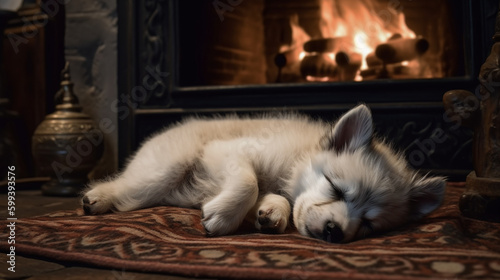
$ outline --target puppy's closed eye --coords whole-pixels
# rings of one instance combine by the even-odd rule
[[[331,186],[333,191],[333,195],[336,200],[340,200],[344,201],[345,199],[345,195],[344,191],[335,184],[328,176],[324,174],[324,176],[328,182],[329,182]]]

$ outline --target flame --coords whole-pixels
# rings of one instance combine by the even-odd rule
[[[369,54],[373,52],[374,48],[371,46],[368,35],[364,32],[362,31],[358,31],[358,32],[354,34],[353,39],[354,43],[354,47],[353,50],[358,53],[362,54],[362,62],[361,69],[365,69],[368,68],[367,61],[366,63],[366,58]]]
[[[305,57],[307,53],[305,51],[301,51],[303,52],[300,52],[299,56],[299,60],[301,60]]]
[[[365,58],[375,50],[376,46],[386,41],[393,35],[398,34],[405,38],[415,38],[416,34],[406,25],[405,17],[403,13],[395,10],[388,3],[387,7],[375,7],[371,0],[353,0],[349,1],[335,0],[321,0],[320,3],[322,20],[321,27],[322,36],[325,38],[345,36],[351,38],[338,47],[335,52],[340,51],[356,52],[362,55],[362,64],[361,69],[368,69]]]
[[[417,38],[416,34],[407,26],[405,16],[401,11],[396,10],[392,2],[384,6],[378,1],[364,0],[319,0],[321,12],[320,27],[321,38],[338,38],[331,53],[326,53],[326,58],[331,60],[336,65],[335,58],[336,54],[341,51],[349,55],[355,55],[358,62],[361,55],[361,65],[355,76],[354,81],[363,81],[359,70],[369,69],[366,60],[368,55],[373,55],[377,46],[388,41],[395,36],[406,38]],[[318,53],[308,53],[304,51],[303,44],[311,39],[309,35],[299,24],[299,15],[292,15],[289,20],[293,41],[280,47],[280,53],[288,52],[290,56],[292,65],[286,65],[293,71],[297,71],[298,66],[306,55],[318,55]],[[332,77],[317,77],[305,76],[307,81],[330,81],[338,78]],[[400,64],[409,68],[418,67],[418,61],[407,61]]]

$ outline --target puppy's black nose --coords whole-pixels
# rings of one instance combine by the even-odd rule
[[[328,222],[327,224],[326,222],[323,232],[323,240],[324,240],[331,243],[340,243],[344,239],[344,235],[342,230],[340,226],[337,224],[333,222]]]

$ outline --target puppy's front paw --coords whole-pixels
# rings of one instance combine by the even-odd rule
[[[223,224],[222,219],[219,215],[215,214],[216,213],[206,214],[203,210],[202,214],[202,218],[201,222],[206,232],[207,237],[208,236],[218,236],[223,235],[228,231],[223,228],[225,228]]]
[[[265,210],[262,209],[258,211],[258,215],[257,220],[255,225],[257,229],[258,229],[264,233],[283,233],[288,225],[288,215],[281,210],[273,208]]]
[[[265,233],[283,233],[287,227],[289,218],[290,217],[291,209],[289,202],[283,197],[275,194],[268,194],[260,200],[258,204],[256,216],[255,227],[259,230]]]
[[[202,206],[202,224],[206,231],[207,236],[217,236],[226,235],[230,233],[235,231],[238,227],[240,223],[238,219],[238,209],[232,210],[224,208],[226,207],[221,202],[216,199],[214,199]]]
[[[112,203],[108,195],[101,193],[97,187],[87,192],[82,198],[81,202],[83,210],[86,215],[91,215],[102,214],[108,212],[112,209]]]

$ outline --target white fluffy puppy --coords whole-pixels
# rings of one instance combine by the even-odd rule
[[[189,119],[154,136],[145,142],[121,174],[106,181],[93,183],[85,193],[82,199],[83,210],[88,214],[98,214],[110,211],[126,211],[159,205],[169,205],[202,209],[203,217],[202,222],[208,235],[225,235],[234,232],[246,217],[254,220],[256,228],[265,232],[282,233],[290,223],[290,216],[301,234],[331,242],[346,242],[364,237],[373,232],[387,231],[428,214],[439,206],[444,195],[445,181],[442,177],[424,177],[410,169],[402,156],[395,153],[386,145],[373,137],[373,124],[370,110],[364,105],[359,105],[345,114],[333,125],[296,115],[286,115],[279,117],[199,119]]]

